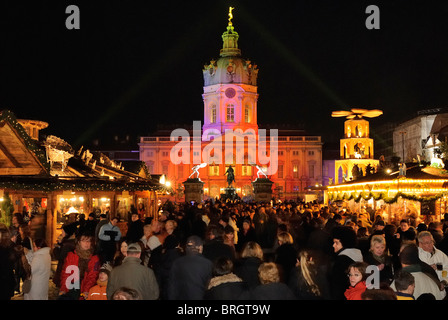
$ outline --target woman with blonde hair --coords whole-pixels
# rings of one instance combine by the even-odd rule
[[[309,250],[303,250],[299,252],[299,256],[296,267],[291,275],[288,285],[299,300],[325,300],[330,298],[328,287],[327,274],[326,265],[319,259],[317,254]]]
[[[365,255],[363,261],[370,265],[376,265],[380,271],[380,282],[389,285],[392,283],[394,277],[393,262],[392,256],[388,252],[387,247],[386,240],[384,235],[372,235],[370,242],[370,249]]]
[[[261,284],[254,289],[252,293],[252,298],[255,300],[295,300],[296,298],[294,294],[291,290],[286,284],[281,282],[280,271],[276,263],[272,262],[263,262],[258,269],[258,274]]]
[[[253,241],[249,241],[244,245],[241,253],[241,257],[235,262],[234,271],[236,275],[237,275],[247,283],[249,288],[252,289],[259,285],[260,283],[258,276],[258,268],[264,260],[264,256],[263,251],[261,247],[258,243]]]
[[[280,271],[281,277],[282,282],[288,283],[292,269],[295,267],[297,256],[297,251],[293,243],[293,238],[290,233],[286,232],[280,232],[277,237],[279,245],[275,252],[275,262],[281,267]]]

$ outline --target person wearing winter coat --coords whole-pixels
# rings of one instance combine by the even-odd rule
[[[51,271],[51,260],[50,249],[47,245],[44,239],[36,239],[33,243],[33,252],[28,253],[30,258],[31,272],[31,286],[30,291],[24,294],[24,300],[48,300],[49,287],[49,283]]]
[[[75,234],[77,227],[75,223],[70,224],[65,224],[62,228],[61,234],[56,243],[53,249],[53,255],[54,259],[58,261],[57,265],[56,270],[52,278],[53,283],[58,287],[60,287],[61,279],[61,274],[64,263],[68,253],[73,251],[75,248],[76,237]]]
[[[256,241],[256,235],[254,227],[253,227],[251,222],[249,219],[245,219],[242,223],[242,226],[238,232],[238,240],[236,246],[236,248],[237,252],[241,252],[243,249],[245,244],[251,241]]]
[[[311,250],[301,250],[299,253],[299,257],[297,265],[293,270],[295,270],[291,274],[288,285],[299,300],[326,300],[330,299],[327,276],[327,264],[323,262],[323,260],[319,253]]]
[[[286,232],[280,232],[277,237],[279,246],[277,248],[275,252],[275,263],[280,267],[281,281],[284,283],[288,283],[289,281],[291,271],[293,270],[296,264],[297,258],[297,252],[294,246],[293,242],[293,238],[290,233]]]
[[[176,259],[173,263],[170,272],[167,290],[169,300],[203,300],[207,286],[212,276],[213,264],[208,258],[204,257],[202,253],[203,247],[203,240],[199,237],[194,235],[187,238],[185,250],[186,254],[183,256]]]
[[[14,268],[15,258],[15,254],[10,238],[10,232],[4,224],[0,224],[0,300],[10,300],[14,296],[15,282]]]
[[[368,252],[364,256],[364,261],[369,265],[376,265],[380,272],[380,282],[389,285],[393,280],[394,275],[393,262],[392,256],[389,255],[387,248],[385,237],[382,235],[373,235],[370,241],[370,248]]]
[[[244,246],[241,253],[241,257],[235,262],[234,271],[236,275],[246,282],[250,289],[253,289],[261,284],[258,276],[258,269],[264,260],[264,256],[263,251],[261,247],[257,242],[253,241],[248,241]]]
[[[96,285],[90,288],[88,295],[86,300],[107,300],[107,294],[106,290],[110,273],[110,269],[111,269],[110,265],[104,265],[99,271],[98,279],[97,280]]]
[[[355,231],[351,227],[345,226],[337,226],[332,229],[333,248],[336,255],[333,260],[329,278],[330,284],[331,298],[335,300],[345,300],[344,292],[348,286],[347,270],[350,265],[355,262],[363,262],[363,257],[361,251],[356,248],[357,238]]]
[[[221,225],[209,225],[207,229],[207,234],[206,239],[203,245],[203,256],[209,259],[212,263],[218,258],[223,256],[230,258],[233,262],[236,259],[234,250],[229,246],[224,243],[224,227]]]
[[[128,243],[133,243],[137,242],[143,237],[144,233],[144,224],[142,220],[141,220],[137,211],[136,211],[132,213],[131,218],[131,222],[129,222],[129,225],[128,230],[126,234],[126,239],[130,242]]]
[[[171,270],[174,261],[179,258],[183,255],[183,251],[180,247],[180,243],[178,237],[173,234],[167,236],[163,244],[161,253],[160,262],[154,270],[157,280],[159,284],[160,292],[160,297],[163,301],[168,299],[167,288],[169,281],[170,270]]]
[[[204,297],[205,300],[244,300],[249,298],[249,293],[247,284],[233,272],[233,262],[228,258],[222,257],[215,260],[213,272],[214,277],[211,279]]]
[[[106,291],[108,300],[111,300],[116,290],[124,287],[136,290],[140,295],[143,300],[157,300],[159,297],[159,287],[153,270],[143,265],[140,258],[142,249],[139,243],[133,243],[128,246],[126,257],[123,260],[122,264],[112,269]]]
[[[68,253],[62,269],[59,295],[61,299],[77,300],[82,297],[87,297],[90,288],[96,284],[96,282],[101,264],[98,255],[94,255],[94,249],[93,236],[79,234],[76,238],[75,248],[73,252]]]
[[[284,283],[280,279],[280,272],[278,266],[273,262],[265,262],[260,265],[258,270],[258,274],[260,279],[261,284],[254,289],[251,293],[251,298],[254,300],[296,300],[295,296],[291,289]]]
[[[367,290],[366,283],[367,274],[366,272],[367,264],[363,262],[355,262],[349,266],[348,270],[349,286],[345,291],[344,295],[347,300],[362,300],[362,294]]]

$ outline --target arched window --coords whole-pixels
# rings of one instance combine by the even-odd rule
[[[252,167],[251,165],[243,164],[242,167],[242,175],[245,176],[251,176],[252,174]]]
[[[209,176],[219,176],[219,165],[217,165],[213,163],[209,165]]]
[[[216,123],[216,114],[217,114],[216,110],[216,106],[217,105],[214,104],[210,105],[209,109],[210,123]]]
[[[249,123],[251,122],[251,118],[250,107],[249,105],[246,105],[244,109],[244,119],[245,123]]]
[[[235,120],[235,109],[233,104],[228,104],[226,108],[226,122],[234,122]]]

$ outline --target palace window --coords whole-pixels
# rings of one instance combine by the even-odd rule
[[[210,165],[209,168],[209,175],[212,176],[219,176],[219,165]]]
[[[216,104],[215,106],[214,104],[210,106],[210,123],[216,123]]]
[[[248,105],[246,105],[244,111],[244,115],[245,123],[249,123],[251,122],[250,115],[250,106]]]
[[[281,179],[282,179],[284,174],[283,171],[284,173],[284,168],[283,164],[279,164],[278,167],[278,172],[277,170],[278,178]]]
[[[235,109],[233,104],[228,104],[226,110],[226,121],[229,122],[234,122],[235,120]]]
[[[314,178],[315,165],[313,164],[309,164],[309,176],[310,178]]]
[[[245,176],[251,176],[252,174],[252,166],[248,165],[242,165],[242,175]]]
[[[154,161],[150,161],[146,162],[146,164],[148,168],[149,173],[153,174],[154,172]]]
[[[299,171],[298,164],[293,164],[293,178],[298,178],[299,176]]]

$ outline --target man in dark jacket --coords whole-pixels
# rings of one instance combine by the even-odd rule
[[[214,225],[209,225],[207,232],[207,239],[203,247],[203,255],[211,261],[213,262],[220,257],[224,257],[228,258],[234,262],[235,260],[235,256],[234,252],[231,247],[223,242],[224,230],[221,225],[216,226]]]
[[[14,275],[14,251],[10,239],[10,233],[5,225],[0,224],[0,300],[10,300],[14,295],[15,280]]]
[[[126,234],[126,239],[132,243],[137,242],[143,237],[144,232],[143,230],[144,224],[140,218],[138,212],[133,212],[131,216],[131,221],[129,224],[128,230]]]
[[[201,238],[197,236],[191,236],[187,239],[186,246],[186,255],[176,259],[173,263],[170,272],[167,291],[169,300],[200,300],[204,299],[204,295],[208,284],[212,276],[213,265],[211,261],[202,255],[203,247],[203,242]]]

